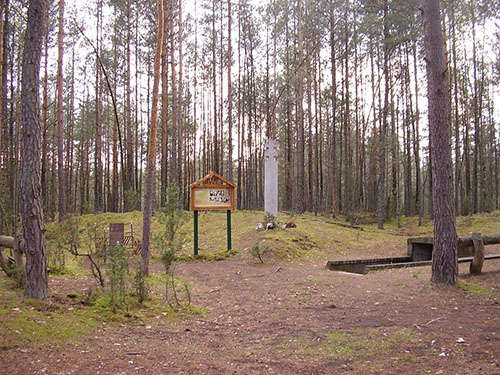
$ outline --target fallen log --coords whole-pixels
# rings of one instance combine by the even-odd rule
[[[0,235],[0,247],[7,248],[16,249],[20,249],[24,252],[25,243],[23,238],[19,236],[15,237]]]

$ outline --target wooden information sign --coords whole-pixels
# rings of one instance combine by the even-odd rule
[[[194,255],[198,255],[198,210],[227,210],[227,251],[231,250],[232,246],[231,241],[231,210],[235,210],[235,191],[236,185],[215,172],[211,173],[190,185],[191,195],[191,209],[194,213]]]
[[[211,173],[190,185],[191,193],[191,210],[235,210],[235,189],[236,185],[232,182],[226,179],[215,172],[211,172]]]

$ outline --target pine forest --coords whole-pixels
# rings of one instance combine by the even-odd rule
[[[156,173],[152,182],[152,212],[165,205],[168,187],[178,185],[185,209],[189,207],[189,185],[214,170],[235,183],[238,210],[264,210],[264,143],[271,137],[279,143],[279,210],[298,213],[307,212],[344,217],[354,225],[361,215],[371,215],[381,228],[387,220],[403,216],[432,217],[433,211],[422,12],[420,0],[267,0],[263,2],[247,0],[162,0],[162,13],[157,13],[157,2],[150,0],[104,0],[74,1],[54,0],[49,3],[47,24],[37,30],[43,38],[40,68],[40,180],[44,220],[51,221],[73,214],[144,210],[148,156]],[[457,216],[499,210],[500,132],[500,2],[488,0],[445,0],[443,28],[448,65],[451,108],[450,122],[454,195]],[[21,232],[20,186],[22,143],[21,85],[27,14],[26,1],[1,0],[0,17],[0,232],[15,235]],[[157,14],[161,14],[162,30],[159,34]],[[155,70],[155,52],[162,56]],[[158,90],[156,102],[153,94],[155,82]]]

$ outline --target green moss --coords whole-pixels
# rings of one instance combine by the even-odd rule
[[[202,315],[206,313],[202,308],[193,306],[180,313],[173,311],[165,301],[163,297],[153,296],[143,304],[139,304],[135,298],[127,297],[123,306],[114,313],[110,309],[109,296],[102,292],[96,292],[89,298],[78,293],[56,294],[46,302],[25,298],[20,290],[6,288],[9,284],[4,277],[0,277],[0,333],[0,349],[8,349],[18,347],[27,347],[38,345],[63,343],[67,341],[78,342],[87,335],[91,334],[104,325],[111,328],[119,324],[138,324],[161,318],[168,322],[188,318],[192,315]]]
[[[195,261],[220,261],[226,259],[239,253],[238,249],[232,249],[228,251],[210,252],[200,251],[198,255],[189,254],[184,254],[177,257],[177,260],[186,262]]]
[[[480,285],[470,282],[463,281],[459,281],[457,285],[458,288],[468,293],[479,297],[486,298],[495,298],[499,296],[499,293],[492,290],[484,287]]]

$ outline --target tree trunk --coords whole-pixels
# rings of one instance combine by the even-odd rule
[[[352,213],[351,210],[352,195],[351,186],[351,150],[350,107],[350,99],[349,54],[349,39],[348,16],[347,9],[345,15],[344,46],[345,50],[344,61],[344,91],[343,95],[344,101],[343,138],[344,142],[344,207],[345,220],[350,221]]]
[[[212,3],[212,31],[211,29],[212,34],[211,38],[212,38],[212,69],[211,74],[212,72],[213,108],[213,127],[214,131],[213,138],[213,160],[212,167],[215,172],[220,173],[219,166],[219,142],[218,135],[217,96],[216,64],[216,31],[215,24],[216,16],[215,9],[216,3],[214,0]]]
[[[20,186],[21,212],[26,250],[26,288],[25,292],[27,297],[43,300],[48,296],[48,286],[46,260],[46,244],[41,201],[40,166],[40,140],[41,130],[39,105],[39,86],[40,62],[43,38],[43,34],[40,30],[40,26],[45,24],[47,17],[47,0],[31,0],[29,4],[23,59],[21,98],[22,108],[23,140]]]
[[[102,189],[103,181],[102,145],[102,115],[101,84],[101,72],[98,59],[96,55],[96,79],[95,83],[96,97],[95,109],[96,113],[95,122],[95,145],[94,172],[95,176],[94,187],[94,213],[103,213],[103,193]],[[96,42],[97,56],[101,54],[100,48],[101,42],[100,40],[102,31],[102,1],[99,0],[97,4]]]
[[[58,48],[57,80],[57,143],[58,165],[58,202],[59,222],[65,219],[66,211],[66,200],[65,177],[64,169],[63,130],[63,66],[64,44],[63,40],[64,38],[64,7],[65,5],[64,0],[59,0],[59,11]]]
[[[141,256],[144,267],[144,271],[145,277],[149,275],[150,238],[153,198],[154,183],[155,177],[156,147],[158,112],[158,100],[159,92],[160,72],[163,41],[164,26],[163,19],[163,0],[157,0],[157,27],[156,50],[154,65],[154,76],[152,98],[151,120],[149,134],[149,141],[147,165],[146,190],[143,219],[143,234],[142,241]]]
[[[337,70],[336,65],[335,36],[335,24],[336,20],[335,15],[336,10],[331,3],[330,14],[330,48],[331,70],[331,85],[332,89],[331,98],[332,103],[331,116],[331,148],[330,146],[331,154],[330,160],[331,180],[331,212],[333,217],[336,217],[338,213],[337,196],[337,170],[336,166],[337,162],[336,152],[337,154],[336,145],[336,128],[337,96],[337,87],[336,74]]]
[[[457,280],[458,267],[457,256],[457,236],[455,228],[455,210],[453,188],[453,176],[451,154],[451,131],[450,127],[451,111],[451,101],[449,89],[449,79],[441,21],[440,0],[424,0],[423,5],[424,27],[424,40],[426,59],[428,90],[428,102],[429,134],[431,148],[432,166],[432,190],[434,214],[434,244],[432,270],[432,281],[438,283],[455,284]]]
[[[386,213],[386,148],[386,141],[388,121],[390,84],[389,59],[389,53],[388,38],[389,36],[387,15],[388,9],[387,0],[386,0],[384,4],[384,61],[383,72],[385,81],[384,96],[384,103],[382,117],[382,125],[380,134],[379,153],[379,171],[378,194],[378,229],[384,229],[384,224]]]
[[[41,158],[41,186],[42,206],[45,213],[48,211],[49,203],[48,173],[48,143],[47,139],[48,125],[48,119],[47,115],[48,109],[48,29],[44,34],[44,71],[42,99],[42,115],[41,122],[42,142],[41,149],[42,153]]]
[[[413,42],[412,47],[414,73],[415,87],[415,119],[413,122],[413,136],[414,144],[415,166],[415,186],[416,184],[415,198],[418,214],[418,225],[422,227],[423,221],[423,185],[421,181],[420,154],[420,134],[419,132],[420,116],[418,101],[419,92],[418,88],[417,65],[417,55],[416,42]]]
[[[456,33],[455,16],[455,2],[451,2],[450,6],[451,28],[452,55],[453,63],[453,86],[454,108],[455,152],[455,202],[457,215],[462,215],[462,198],[461,189],[462,185],[461,170],[460,139],[460,126],[458,90],[458,79],[459,75],[457,67]]]
[[[127,212],[133,210],[135,206],[134,181],[134,160],[133,139],[131,110],[131,57],[131,13],[131,1],[129,0],[126,7],[127,8],[126,17],[127,26],[126,39],[126,49],[125,53],[126,63],[125,101],[126,147],[126,169],[124,172],[123,196],[124,200],[124,211]]]
[[[179,30],[178,35],[178,44],[179,52],[178,63],[179,67],[177,97],[177,104],[176,108],[177,114],[177,177],[176,183],[179,188],[179,203],[181,206],[184,199],[183,169],[183,158],[184,140],[183,121],[184,117],[183,100],[183,30],[182,7],[182,0],[178,0],[178,26]]]
[[[6,5],[7,5],[5,1],[1,1],[0,4],[0,166],[3,162],[2,145],[3,143],[2,138],[4,126],[4,99],[5,101],[4,92],[4,31],[4,11],[6,14]]]
[[[303,101],[303,70],[301,66],[303,59],[303,48],[302,25],[302,0],[297,0],[297,10],[298,18],[297,22],[298,34],[298,68],[297,73],[298,77],[297,82],[297,114],[298,118],[297,145],[297,197],[295,207],[295,211],[300,214],[304,212],[304,176],[305,172],[304,159],[304,124]]]
[[[177,157],[178,128],[177,93],[177,89],[175,65],[175,48],[174,25],[174,0],[170,0],[170,15],[169,20],[170,30],[170,52],[171,86],[171,127],[170,138],[171,142],[170,153],[171,157],[170,162],[170,182],[177,183],[179,171],[178,170],[178,165],[179,161]]]
[[[228,0],[228,36],[227,59],[228,59],[227,66],[227,74],[228,80],[227,84],[228,96],[228,179],[232,181],[233,177],[233,164],[232,157],[233,149],[232,138],[233,116],[232,85],[231,69],[232,65],[232,46],[231,33],[232,21],[231,4],[231,0]]]
[[[167,32],[164,31],[162,53],[162,70],[161,74],[162,94],[161,124],[161,162],[160,203],[161,207],[164,207],[166,202],[166,196],[168,181],[168,139],[169,135],[168,122],[168,69],[167,46],[167,37],[166,39]],[[164,24],[164,29],[167,21],[165,15],[162,21]]]

